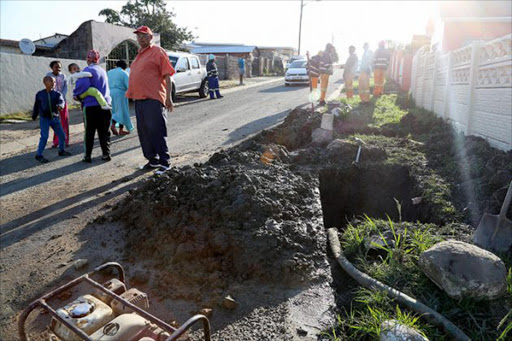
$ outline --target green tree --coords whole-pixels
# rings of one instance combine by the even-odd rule
[[[166,49],[173,50],[179,49],[181,42],[192,40],[196,37],[185,27],[178,27],[172,20],[176,15],[174,12],[167,10],[165,0],[129,0],[122,8],[120,12],[107,8],[100,11],[99,15],[105,17],[105,22],[117,25],[135,28],[142,26],[148,26],[155,32],[160,33],[161,42],[161,46]]]

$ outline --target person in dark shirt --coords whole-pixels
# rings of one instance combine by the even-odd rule
[[[319,105],[322,106],[326,105],[325,99],[329,81],[329,77],[333,74],[333,54],[335,50],[332,44],[328,43],[323,53],[319,63],[320,82],[321,88],[321,92]]]
[[[355,47],[350,45],[349,50],[349,56],[345,64],[344,69],[343,77],[345,84],[346,94],[347,98],[353,98],[353,81],[356,71],[358,64],[358,58],[355,52]]]
[[[65,150],[65,134],[59,118],[59,111],[65,107],[65,102],[61,93],[53,90],[55,83],[54,77],[47,76],[42,79],[46,89],[40,91],[36,94],[32,117],[34,121],[39,115],[40,119],[40,140],[35,159],[42,163],[48,163],[47,159],[43,157],[43,152],[47,143],[49,135],[49,129],[51,126],[58,138],[59,156],[68,156],[72,154],[66,151]]]
[[[218,71],[217,67],[215,63],[215,56],[211,54],[209,56],[209,61],[208,61],[206,66],[210,98],[211,100],[215,99],[214,92],[217,97],[217,99],[220,98],[225,97],[220,94],[219,86]]]

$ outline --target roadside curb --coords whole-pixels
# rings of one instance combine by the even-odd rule
[[[39,138],[39,132],[36,136],[32,136],[6,143],[1,145],[0,150],[0,160],[4,159],[9,156],[23,151],[29,148],[32,148],[38,145],[40,137]],[[236,86],[232,88],[229,88],[223,91],[222,90],[223,94],[227,94],[256,87],[265,85],[284,80],[283,76],[265,81],[259,82],[244,86]],[[72,134],[83,133],[84,131],[83,123],[77,123],[79,124],[69,125],[69,131],[70,135]],[[178,103],[174,106],[178,108],[183,105],[185,105],[188,103]]]

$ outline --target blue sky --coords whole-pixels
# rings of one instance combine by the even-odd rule
[[[302,50],[309,50],[313,53],[323,48],[327,42],[332,42],[343,53],[352,44],[360,49],[364,41],[369,41],[373,49],[379,40],[386,39],[409,42],[413,34],[423,34],[428,15],[436,15],[437,1],[327,1],[304,1],[308,4],[303,9]],[[300,6],[300,1],[171,1],[167,3],[168,8],[173,9],[177,15],[175,20],[178,25],[187,27],[200,37],[197,41],[212,42],[230,42],[260,45],[297,47]],[[126,1],[46,1],[0,0],[1,23],[0,38],[17,40],[27,38],[34,40],[57,33],[70,34],[83,22],[90,19],[104,21],[97,15],[100,10],[107,7],[119,10]]]

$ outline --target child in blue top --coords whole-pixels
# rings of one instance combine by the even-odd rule
[[[55,81],[53,77],[47,76],[42,79],[46,89],[40,91],[36,94],[32,117],[33,121],[40,115],[40,135],[41,135],[35,159],[42,163],[46,163],[49,161],[42,155],[49,137],[49,128],[51,127],[56,135],[58,136],[59,149],[58,156],[68,156],[72,154],[66,151],[65,150],[65,134],[59,118],[59,109],[63,109],[65,105],[64,99],[61,93],[53,90],[55,85]]]

